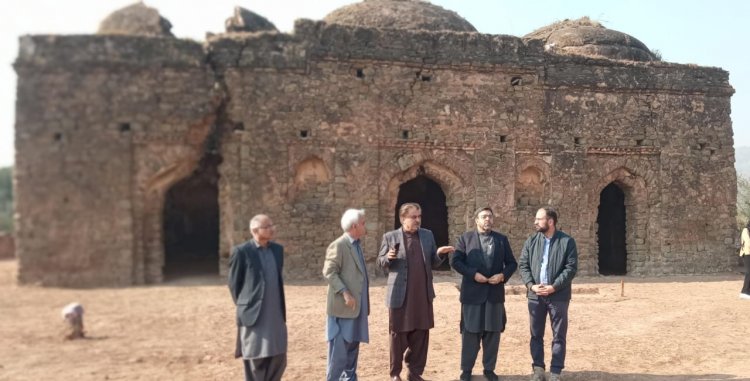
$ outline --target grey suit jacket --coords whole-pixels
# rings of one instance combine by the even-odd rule
[[[229,264],[228,284],[233,300],[236,305],[236,313],[238,326],[253,326],[257,319],[262,305],[265,283],[262,266],[258,258],[259,254],[253,241],[249,241],[233,248]],[[269,247],[273,254],[277,265],[279,283],[281,298],[282,311],[285,319],[285,299],[282,279],[283,257],[283,247],[275,242],[270,242]]]
[[[356,318],[360,313],[363,292],[369,292],[363,289],[364,280],[367,275],[367,270],[358,258],[358,253],[345,233],[328,246],[324,263],[323,274],[328,282],[327,305],[327,315],[342,318]],[[356,305],[354,310],[346,306],[342,291],[346,288],[356,299]]]
[[[400,228],[383,234],[383,238],[377,259],[377,263],[388,275],[386,297],[385,303],[387,308],[401,308],[405,298],[408,273],[408,269],[406,257],[406,249],[403,239],[403,230]],[[441,265],[444,260],[437,255],[437,248],[432,231],[420,228],[418,232],[420,239],[428,281],[428,295],[431,301],[435,298],[435,294],[432,279],[432,269],[437,268]],[[387,251],[396,243],[400,244],[396,259],[390,261],[387,257]]]

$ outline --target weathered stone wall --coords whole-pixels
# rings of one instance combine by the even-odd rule
[[[5,232],[0,232],[0,258],[4,259],[9,258],[15,258],[15,246],[14,239],[13,235]]]
[[[261,210],[277,210],[281,240],[286,243],[293,264],[289,271],[302,276],[318,276],[324,245],[339,234],[336,221],[340,211],[349,206],[367,207],[370,232],[364,246],[370,262],[376,254],[382,232],[391,228],[398,186],[416,176],[420,164],[447,194],[451,238],[472,224],[470,214],[477,205],[490,204],[499,216],[499,229],[508,233],[517,252],[531,230],[534,211],[545,203],[560,206],[562,227],[579,239],[582,274],[597,274],[597,211],[600,191],[612,181],[626,192],[628,273],[643,275],[723,271],[728,268],[731,250],[730,233],[732,189],[721,184],[733,184],[730,123],[727,105],[733,91],[723,70],[662,63],[638,64],[543,55],[541,48],[508,36],[419,33],[384,31],[322,26],[301,21],[297,29],[298,40],[271,35],[253,37],[244,42],[220,39],[213,41],[218,67],[227,69],[226,81],[230,95],[229,118],[245,128],[233,133],[248,138],[234,148],[239,153],[249,146],[242,157],[234,161],[249,178],[236,180],[265,195],[263,199],[224,200],[231,209],[250,206],[235,227],[236,240],[247,236],[244,221]],[[316,177],[316,185],[300,194],[295,167],[314,159],[328,175]],[[708,208],[686,206],[695,201],[684,196],[686,186],[710,199]],[[714,186],[686,183],[682,170],[714,180]],[[715,150],[708,161],[686,147],[702,145]],[[684,237],[679,249],[662,246],[666,237]],[[665,157],[673,157],[676,151],[687,156],[675,161],[677,168],[665,167]],[[689,214],[692,222],[677,227],[668,222],[671,217],[684,218]],[[677,97],[684,103],[675,108],[666,108],[669,99]],[[300,51],[312,51],[305,67],[299,56]],[[726,222],[714,223],[716,207]],[[706,235],[697,240],[692,232],[698,228]],[[700,113],[718,120],[693,115],[702,106]],[[271,61],[263,48],[276,53]],[[690,134],[694,142],[678,138]],[[253,161],[251,172],[243,160]],[[252,185],[258,175],[263,185]],[[520,183],[521,173],[531,182]],[[716,100],[707,107],[705,99]],[[679,123],[687,115],[691,120]]]
[[[572,60],[563,67],[550,65],[546,82],[549,88],[545,113],[550,143],[557,140],[557,151],[568,151],[573,162],[560,170],[573,172],[570,179],[560,181],[563,187],[573,187],[570,197],[556,202],[566,214],[565,224],[578,239],[583,273],[597,274],[596,215],[600,191],[612,181],[623,189],[626,194],[628,274],[652,275],[714,272],[727,270],[730,266],[734,232],[731,224],[735,199],[732,138],[729,114],[729,98],[733,92],[727,81],[727,73],[721,70],[669,64],[634,65],[620,68],[613,63]]]
[[[284,51],[293,53],[278,56],[273,62],[257,60],[265,54],[247,46],[272,46],[281,39],[276,35],[255,35],[247,41],[227,40],[212,41],[214,67],[226,68],[223,74],[230,100],[227,113],[232,125],[243,127],[225,136],[222,172],[227,174],[222,210],[233,209],[233,220],[224,222],[221,230],[233,229],[234,244],[247,237],[246,221],[254,214],[266,211],[274,216],[280,240],[287,245],[288,277],[319,277],[326,245],[341,234],[338,221],[343,210],[349,207],[362,207],[367,210],[369,234],[364,245],[369,262],[373,262],[379,246],[382,232],[392,229],[398,186],[415,176],[420,167],[443,188],[447,198],[451,241],[466,228],[477,202],[506,205],[512,198],[513,176],[495,176],[513,166],[514,155],[504,140],[516,128],[523,130],[533,128],[533,115],[540,114],[542,89],[531,90],[536,77],[535,68],[520,69],[492,67],[477,70],[449,63],[428,65],[367,59],[338,60],[327,55],[326,48],[341,54],[337,45],[325,45],[321,42],[301,41],[300,45],[312,46],[319,59],[311,59],[303,66],[294,53],[304,49],[284,40]],[[320,33],[332,41],[349,38],[334,34],[351,32],[337,27]],[[314,167],[313,161],[324,175],[308,176],[300,172]],[[427,33],[422,36],[434,45],[443,36]],[[527,83],[511,87],[511,77],[525,78]],[[244,46],[241,57],[234,56],[238,46]],[[505,219],[511,218],[507,208],[501,208]],[[507,37],[507,41],[522,45],[518,39]],[[521,136],[521,141],[533,141],[533,137]],[[362,54],[373,52],[363,49]]]
[[[516,256],[532,230],[534,211],[545,203],[559,206],[562,228],[578,239],[582,274],[598,274],[597,211],[601,189],[614,182],[625,194],[629,275],[702,273],[728,270],[733,255],[735,180],[729,100],[733,92],[724,70],[675,64],[623,62],[546,54],[540,42],[486,34],[389,31],[337,26],[301,20],[292,36],[269,31],[211,36],[205,46],[182,40],[138,37],[27,37],[16,65],[19,76],[17,143],[20,281],[60,285],[128,284],[161,281],[164,256],[162,211],[166,190],[195,169],[199,158],[215,138],[220,156],[220,270],[224,272],[231,247],[249,238],[247,222],[255,213],[269,213],[278,228],[278,239],[286,248],[286,278],[319,278],[326,245],[341,234],[338,218],[346,207],[366,208],[368,233],[363,246],[371,272],[383,232],[392,229],[399,186],[421,173],[438,182],[446,196],[450,241],[473,224],[471,214],[477,206],[490,205],[496,212],[497,229],[509,235]]]
[[[211,100],[213,80],[203,63],[204,53],[200,44],[170,39],[102,36],[34,36],[21,38],[21,51],[15,66],[19,76],[16,133],[16,177],[17,189],[19,280],[23,283],[70,286],[125,285],[161,279],[161,232],[160,219],[162,205],[158,203],[168,185],[189,174],[202,153],[202,145],[210,129],[215,107]]]

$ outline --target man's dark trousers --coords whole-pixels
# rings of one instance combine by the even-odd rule
[[[483,351],[483,366],[485,371],[494,371],[496,366],[500,340],[501,332],[485,331],[478,333],[467,332],[465,329],[462,333],[461,371],[471,371],[475,363],[480,347],[480,340]]]
[[[429,330],[414,330],[407,332],[390,332],[390,375],[393,376],[399,375],[402,369],[403,363],[405,360],[410,374],[420,376],[422,375],[426,366],[427,357],[429,342]]]
[[[282,354],[270,357],[255,359],[243,359],[243,363],[245,372],[245,381],[280,381],[287,365],[287,353],[282,353]]]
[[[551,323],[551,327],[553,335],[552,348],[552,359],[550,368],[550,372],[560,374],[564,366],[566,347],[566,339],[568,324],[568,309],[570,301],[551,301],[548,297],[539,296],[538,300],[528,299],[528,307],[530,319],[530,328],[531,334],[530,349],[533,361],[533,366],[545,368],[544,355],[544,338],[546,318],[549,313]]]

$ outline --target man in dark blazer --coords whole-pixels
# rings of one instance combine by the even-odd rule
[[[439,256],[453,252],[453,246],[437,247],[432,232],[421,228],[421,207],[415,203],[404,203],[399,210],[399,216],[402,227],[384,234],[377,260],[378,265],[388,274],[386,297],[386,306],[389,310],[390,356],[390,376],[392,381],[401,381],[402,362],[406,362],[409,371],[407,379],[411,381],[421,381],[423,372],[426,365],[430,329],[434,326],[434,319],[432,301],[436,297],[432,281],[432,268],[438,268],[444,259]]]
[[[267,215],[257,215],[250,220],[250,229],[253,239],[233,248],[229,266],[228,284],[236,309],[236,317],[238,328],[235,357],[242,357],[243,361],[246,381],[280,381],[286,367],[287,337],[284,290],[282,277],[283,259],[283,246],[271,241],[275,232],[273,223]]]
[[[481,344],[483,351],[484,376],[489,381],[497,381],[498,377],[494,372],[496,365],[501,333],[504,329],[506,320],[504,305],[505,295],[504,285],[518,267],[506,236],[492,230],[495,215],[490,207],[483,207],[475,212],[476,229],[466,232],[458,239],[455,252],[450,257],[451,267],[462,276],[460,299],[462,305],[461,320],[462,347],[461,352],[461,381],[471,381],[471,373]]]
[[[531,381],[546,381],[544,355],[544,337],[546,320],[549,315],[553,337],[549,381],[558,381],[564,366],[566,351],[566,339],[568,324],[568,310],[572,292],[571,285],[578,268],[578,257],[575,239],[557,229],[558,214],[552,207],[543,207],[536,212],[534,223],[536,232],[529,237],[523,247],[519,262],[519,271],[523,281],[527,288],[528,307],[530,318],[530,329],[531,335],[530,348],[533,372]]]

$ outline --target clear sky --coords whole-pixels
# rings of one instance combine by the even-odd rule
[[[433,3],[457,12],[471,23],[482,33],[522,36],[538,28],[562,19],[589,16],[609,28],[630,34],[645,43],[650,49],[659,51],[665,61],[720,67],[730,72],[730,82],[736,91],[732,99],[732,112],[735,146],[750,146],[750,50],[746,45],[750,36],[750,1],[736,0],[432,0]],[[11,65],[18,52],[18,36],[25,34],[84,34],[95,33],[101,20],[113,11],[133,3],[129,0],[4,0],[0,25],[0,168],[14,162],[13,141],[16,77]],[[294,20],[300,18],[320,19],[338,7],[356,1],[348,0],[268,0],[264,1],[218,0],[193,1],[175,0],[147,0],[146,4],[155,8],[174,25],[172,31],[177,37],[203,40],[206,32],[224,32],[224,19],[231,16],[235,4],[249,9],[269,19],[282,31],[291,32]]]

